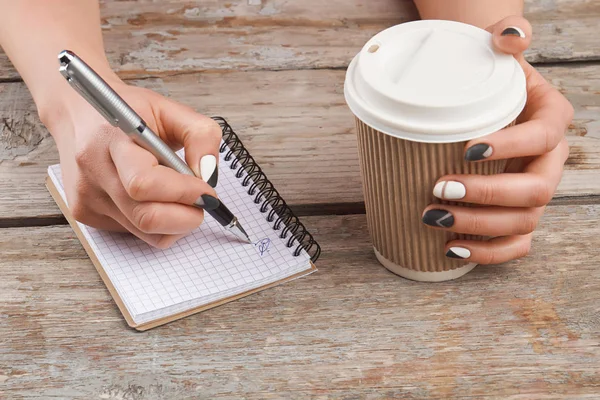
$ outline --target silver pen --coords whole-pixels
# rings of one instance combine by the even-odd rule
[[[150,129],[139,115],[94,71],[84,61],[71,51],[65,50],[58,55],[60,66],[59,71],[72,87],[105,118],[112,125],[119,128],[139,145],[153,154],[162,165],[169,167],[183,174],[195,176],[195,174],[183,160]],[[198,208],[203,208],[223,226],[241,240],[252,243],[239,221],[220,200],[217,208],[205,208],[201,197],[195,204]]]

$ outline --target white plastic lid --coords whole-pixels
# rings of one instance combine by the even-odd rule
[[[526,102],[526,82],[524,72],[513,56],[496,51],[493,47],[491,33],[476,27],[452,21],[422,20],[397,25],[379,33],[369,40],[352,61],[347,71],[344,89],[346,101],[354,114],[369,126],[392,136],[414,141],[439,143],[465,141],[486,135],[507,126],[520,114]]]

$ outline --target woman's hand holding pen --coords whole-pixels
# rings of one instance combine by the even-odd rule
[[[60,103],[52,106],[52,111],[41,113],[43,121],[55,137],[59,151],[64,184],[70,210],[77,221],[96,228],[117,231],[129,231],[151,245],[160,248],[167,248],[180,238],[198,227],[203,221],[204,211],[192,205],[201,197],[206,208],[216,201],[216,192],[207,182],[216,185],[218,152],[221,136],[221,130],[218,124],[211,119],[149,90],[127,85],[110,74],[104,74],[112,77],[106,81],[146,122],[149,127],[161,137],[173,149],[185,148],[186,162],[199,178],[183,174],[159,164],[153,155],[136,144],[118,128],[112,126],[90,105],[75,93],[65,82]]]
[[[131,232],[155,247],[166,248],[182,236],[198,227],[203,221],[203,210],[191,205],[201,196],[216,196],[215,191],[206,183],[215,169],[222,130],[215,121],[149,90],[126,85],[111,69],[105,55],[100,24],[101,19],[98,1],[42,0],[26,1],[4,1],[0,14],[0,44],[15,66],[31,92],[42,121],[50,131],[58,147],[64,185],[70,210],[78,221],[97,228]],[[148,126],[173,148],[185,147],[187,163],[197,176],[203,176],[205,180],[181,174],[159,165],[155,157],[137,145],[124,133],[111,125],[67,83],[58,71],[57,55],[66,48],[76,52],[145,120]],[[204,199],[205,209],[210,205],[211,197]]]

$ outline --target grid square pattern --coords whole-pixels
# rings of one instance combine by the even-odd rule
[[[254,196],[250,196],[241,182],[245,175],[238,179],[230,167],[235,157],[225,162],[224,153],[220,155],[218,196],[238,218],[255,244],[242,244],[208,215],[200,227],[167,250],[155,249],[131,234],[102,231],[78,223],[82,231],[116,290],[136,323],[143,323],[181,312],[263,286],[310,269],[309,255],[304,251],[297,257],[292,254],[296,246],[286,247],[287,241],[279,237],[282,229],[275,231],[272,224],[265,219],[268,212],[262,213],[259,204],[254,204]],[[62,183],[60,165],[52,165],[47,171],[65,202],[67,201]],[[267,251],[261,251],[258,241],[271,241]],[[183,151],[178,154],[183,158]]]

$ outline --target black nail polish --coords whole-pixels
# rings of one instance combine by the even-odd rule
[[[480,143],[468,148],[465,154],[465,160],[470,161],[477,161],[485,159],[492,155],[492,148],[489,144]]]
[[[202,207],[206,210],[213,210],[219,207],[220,205],[220,201],[216,198],[210,195],[206,194],[205,194],[201,196],[204,203]]]
[[[213,173],[207,182],[210,186],[214,188],[217,186],[218,178],[218,168],[215,168]]]
[[[447,228],[451,227],[454,223],[454,218],[452,214],[448,211],[439,209],[434,209],[426,212],[422,219],[423,223],[435,227]]]
[[[503,36],[517,36],[521,38],[525,38],[525,34],[524,33],[520,28],[516,27],[508,27],[500,34]]]
[[[446,257],[454,259],[462,259],[464,258],[455,253],[450,249],[446,252]]]

